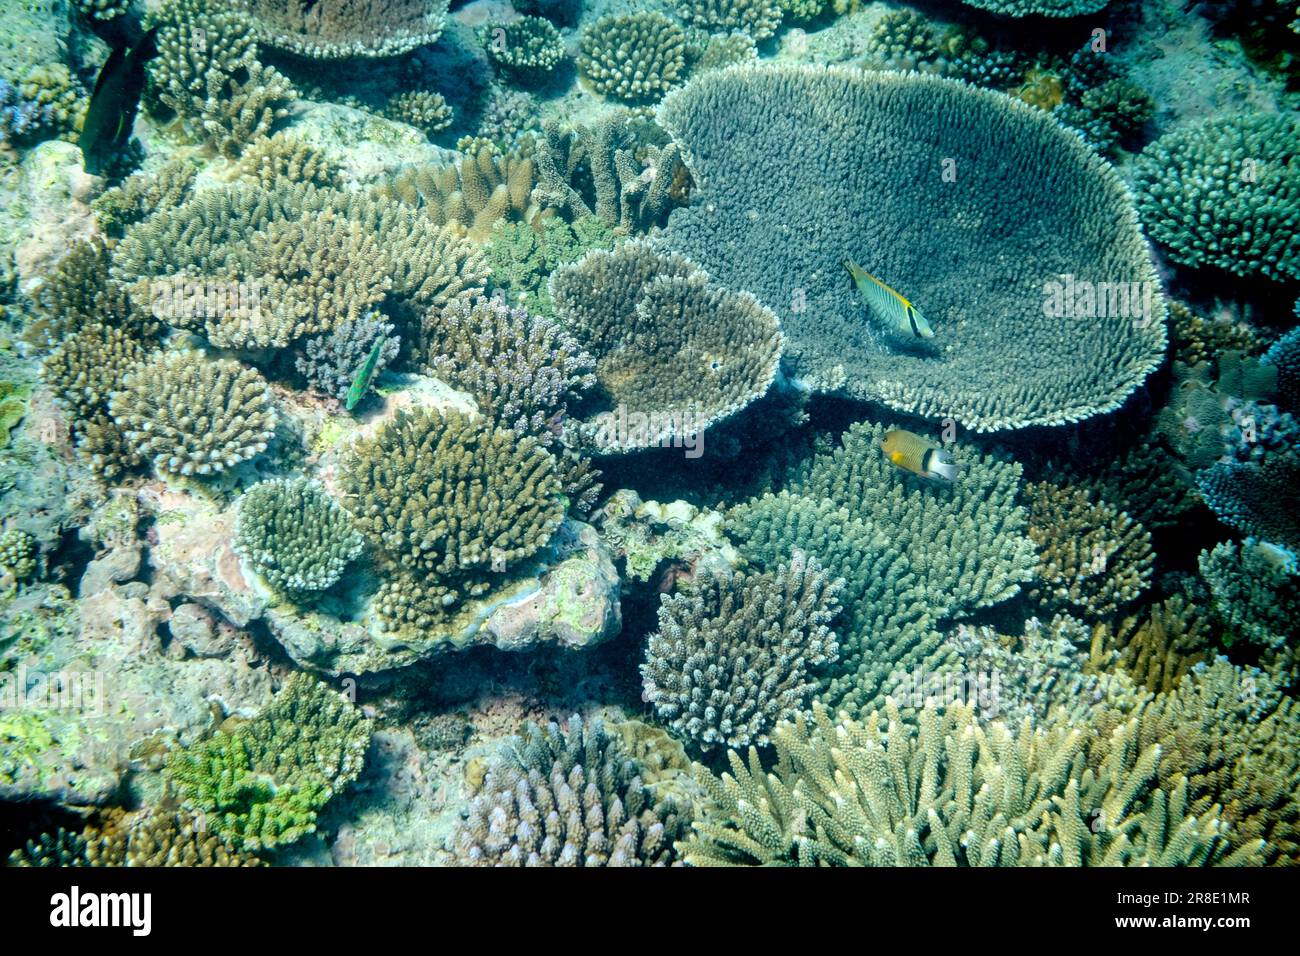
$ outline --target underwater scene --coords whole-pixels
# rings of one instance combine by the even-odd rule
[[[4,0],[0,5],[0,858],[16,886],[36,867],[1287,867],[1300,854],[1300,0],[184,0]],[[73,885],[62,925],[96,926]]]

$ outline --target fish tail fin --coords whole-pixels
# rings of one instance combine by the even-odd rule
[[[929,455],[928,470],[934,476],[949,482],[955,482],[959,476],[960,468],[946,450],[936,449]]]

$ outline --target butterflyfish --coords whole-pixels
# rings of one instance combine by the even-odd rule
[[[891,463],[898,467],[928,479],[935,479],[951,482],[957,480],[958,466],[947,452],[929,439],[905,430],[897,429],[888,431],[881,442],[881,446]]]
[[[926,319],[909,300],[894,289],[864,270],[851,260],[846,259],[843,264],[849,272],[867,305],[869,314],[879,323],[897,334],[919,338],[934,338],[934,331]]]

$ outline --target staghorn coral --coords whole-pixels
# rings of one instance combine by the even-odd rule
[[[1089,670],[1101,674],[1111,672],[1118,663],[1137,684],[1154,693],[1166,693],[1172,690],[1195,665],[1211,658],[1210,643],[1211,630],[1199,609],[1184,597],[1176,595],[1117,621],[1094,624],[1089,650]]]
[[[655,101],[684,78],[686,70],[686,34],[679,25],[659,12],[604,16],[583,31],[577,66],[597,93],[634,103]]]
[[[591,417],[584,425],[598,448],[613,452],[653,446],[699,434],[762,396],[775,378],[783,340],[776,317],[748,293],[734,293],[715,284],[683,256],[660,253],[647,243],[628,241],[611,251],[595,250],[552,274],[549,287],[558,318],[595,357],[597,380],[616,408]]]
[[[676,143],[662,140],[663,130],[636,117],[629,111],[619,109],[591,127],[548,124],[536,149],[539,200],[547,205],[567,211],[575,226],[580,219],[593,215],[610,228],[624,234],[649,231],[653,226],[660,225],[671,209],[688,201],[690,180]]]
[[[341,169],[320,149],[289,134],[279,134],[258,140],[244,152],[238,165],[239,176],[256,180],[265,189],[274,188],[278,180],[283,179],[293,183],[306,183],[323,187],[338,186],[341,182]],[[180,199],[173,199],[167,204],[177,204]]]
[[[811,672],[836,662],[839,648],[830,625],[840,611],[837,595],[844,582],[832,579],[815,561],[799,551],[772,571],[749,574],[738,572],[724,579],[708,577],[689,592],[662,596],[658,614],[658,631],[648,638],[642,667],[643,697],[676,735],[706,750],[720,745],[728,747],[767,746],[772,727],[803,709],[816,684]]]
[[[149,74],[153,97],[178,116],[187,133],[198,142],[206,143],[228,159],[235,159],[246,146],[270,133],[275,123],[285,118],[297,94],[288,80],[274,69],[263,65],[256,57],[256,40],[244,15],[235,7],[211,7],[202,0],[168,0],[156,14],[158,57],[150,63]]]
[[[430,137],[450,127],[454,119],[454,111],[441,94],[425,90],[411,90],[399,94],[390,99],[384,108],[384,115],[390,119],[410,125],[422,131]]]
[[[152,173],[134,173],[120,184],[105,191],[91,203],[97,220],[107,236],[120,237],[126,227],[142,220],[157,209],[179,205],[190,197],[198,170],[189,163],[173,160]],[[264,144],[260,143],[249,152],[249,157]]]
[[[147,357],[148,350],[144,342],[127,329],[97,323],[87,325],[65,337],[46,358],[42,370],[44,379],[54,394],[69,411],[74,424],[93,418],[97,412],[107,409],[112,392],[121,386],[123,376]]]
[[[348,563],[356,558],[363,550],[363,540],[352,524],[350,515],[317,483],[302,479],[275,479],[259,482],[240,499],[233,547],[241,557],[250,562],[260,576],[273,587],[293,595],[326,590],[338,581]]]
[[[535,16],[523,16],[510,22],[488,22],[481,27],[478,34],[487,51],[489,59],[505,74],[520,85],[537,85],[545,80],[565,58],[564,38],[549,20]]]
[[[562,434],[566,421],[568,403],[596,384],[594,360],[561,325],[542,317],[530,315],[525,309],[508,307],[499,301],[481,298],[471,303],[460,303],[425,318],[424,337],[437,346],[428,363],[428,372],[474,395],[481,412],[522,436],[531,436],[547,448]]]
[[[1300,575],[1294,555],[1276,546],[1248,539],[1244,542],[1225,542],[1201,552],[1197,562],[1201,575],[1209,587],[1212,613],[1223,630],[1223,642],[1227,646],[1241,640],[1264,647],[1281,648],[1293,639],[1300,614]]]
[[[457,225],[466,230],[471,240],[481,244],[487,240],[494,225],[502,219],[532,223],[538,220],[543,210],[534,203],[535,170],[532,159],[519,155],[497,156],[484,146],[477,154],[465,157],[456,164],[441,166],[420,166],[403,171],[382,188],[382,194],[417,210],[439,225]]]
[[[1206,503],[1224,523],[1246,534],[1294,551],[1300,548],[1300,508],[1296,507],[1295,496],[1300,484],[1300,459],[1295,453],[1248,462],[1222,462],[1196,474],[1196,482]]]
[[[1040,482],[1027,485],[1028,533],[1039,551],[1035,582],[1029,589],[1029,597],[1049,613],[1060,611],[1080,613],[1089,620],[1105,616],[1137,599],[1149,587],[1154,557],[1149,533],[1128,515],[1090,497],[1084,490],[1048,482]]]
[[[511,738],[489,758],[481,785],[471,799],[466,818],[454,835],[453,848],[459,864],[482,866],[662,866],[677,863],[674,843],[684,835],[692,809],[669,796],[661,797],[643,781],[641,764],[634,760],[619,734],[608,731],[599,719],[585,723],[575,714],[564,730],[554,721],[542,727],[527,721],[520,735]]]
[[[375,366],[375,377],[396,358],[400,350],[402,340],[394,334],[394,326],[375,316],[366,316],[357,320],[338,323],[329,333],[305,339],[301,344],[302,351],[295,359],[295,367],[311,388],[340,401],[344,400],[357,371],[367,359],[376,338],[383,336],[385,340]]]
[[[1157,744],[1137,749],[1135,719],[1120,724],[1100,747],[1105,754],[1096,767],[1086,767],[1088,737],[1060,711],[1035,728],[1027,720],[1018,731],[1000,721],[981,724],[968,706],[921,710],[917,726],[905,723],[891,700],[859,723],[814,706],[813,716],[781,724],[774,737],[778,761],[772,774],[765,773],[752,747],[747,765],[735,751],[728,752],[732,771],[719,779],[701,770],[698,777],[719,809],[715,816],[694,823],[694,834],[681,850],[690,865],[918,866],[1161,865],[1250,864],[1262,859],[1261,840],[1234,841],[1217,808],[1192,814],[1186,778],[1172,780],[1166,789],[1155,776],[1161,752]]]
[[[251,852],[288,844],[315,830],[318,811],[360,774],[370,739],[370,727],[358,708],[309,674],[294,673],[261,713],[231,730],[218,730],[210,739],[170,754],[165,771],[190,812],[203,815],[209,829],[240,851]]]
[[[697,188],[689,207],[672,212],[665,237],[668,247],[692,258],[720,282],[751,291],[780,315],[794,372],[808,387],[845,390],[854,397],[932,419],[950,417],[973,430],[990,431],[1082,420],[1118,407],[1162,360],[1165,343],[1163,299],[1126,190],[1111,168],[1043,113],[1017,100],[937,77],[889,72],[761,64],[705,73],[663,100],[656,118],[678,141]],[[921,305],[937,335],[933,342],[897,344],[874,328],[841,263],[850,257]],[[799,162],[788,161],[790,142],[801,143]],[[932,146],[919,152],[895,144],[920,141]]]
[[[421,46],[433,44],[440,36],[448,8],[447,0],[239,0],[259,41],[269,46],[314,59],[335,59],[355,57],[395,57]]]
[[[762,41],[774,35],[782,20],[782,6],[779,0],[678,0],[676,7],[677,14],[686,22],[712,33],[725,33],[736,31],[748,33],[757,41]]]
[[[1166,248],[1174,261],[1193,267],[1212,266],[1239,275],[1282,280],[1300,277],[1300,159],[1293,149],[1300,127],[1290,114],[1249,113],[1177,129],[1157,139],[1141,154],[1135,168],[1135,191],[1141,216],[1152,238]]]
[[[391,585],[376,599],[380,615],[390,624],[421,623],[469,596],[480,595],[513,566],[535,554],[548,541],[563,517],[564,507],[554,458],[534,439],[497,426],[485,419],[471,419],[457,412],[408,414],[403,411],[373,437],[357,442],[339,477],[358,529],[396,568]]]
[[[256,372],[228,359],[209,360],[195,350],[166,353],[136,366],[123,377],[121,390],[112,394],[108,408],[125,441],[160,472],[205,476],[217,474],[264,451],[274,432],[275,418],[267,384]]]
[[[41,348],[50,348],[67,336],[87,326],[98,324],[122,329],[142,340],[156,336],[160,328],[154,317],[136,307],[124,288],[110,278],[110,247],[105,241],[96,238],[88,241],[78,241],[58,263],[35,294],[37,316],[25,333],[26,339]]]

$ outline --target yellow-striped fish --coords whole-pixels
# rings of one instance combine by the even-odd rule
[[[937,479],[951,482],[956,480],[959,468],[946,451],[927,438],[905,430],[897,429],[888,431],[881,442],[881,446],[889,460],[896,466],[928,479]]]
[[[880,323],[896,333],[921,338],[934,338],[934,332],[927,320],[911,302],[891,287],[864,270],[851,260],[845,259],[844,264],[866,302],[870,314]]]

